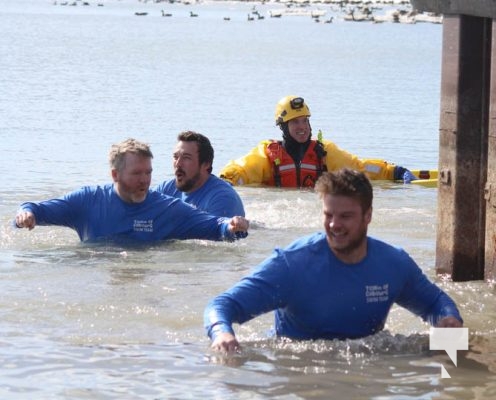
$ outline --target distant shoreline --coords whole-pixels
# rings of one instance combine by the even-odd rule
[[[410,0],[134,0],[138,3],[164,6],[171,4],[194,6],[232,3],[233,4],[252,4],[252,10],[246,19],[249,21],[266,18],[256,7],[259,5],[272,8],[264,11],[271,18],[277,18],[289,16],[309,16],[316,22],[331,23],[335,20],[355,22],[384,23],[384,22],[405,24],[428,23],[442,24],[443,16],[438,14],[417,12],[412,6]],[[53,0],[53,5],[70,6],[80,5],[85,6],[93,5],[95,0]],[[119,0],[96,0],[98,6],[102,7],[106,4]],[[145,16],[149,14],[148,10],[142,9],[133,13],[138,16]],[[172,17],[172,12],[161,11],[163,17]],[[190,10],[190,17],[198,17],[197,13]],[[223,20],[231,20],[228,16]]]
[[[346,7],[347,6],[367,6],[371,7],[378,6],[411,6],[410,0],[266,0],[268,1],[262,0],[136,0],[140,2],[168,3],[196,4],[207,3],[231,2],[234,3],[250,3],[273,4],[284,4],[304,7],[310,5],[320,4],[325,5],[334,5]]]
[[[277,6],[279,7],[268,11],[270,17],[277,17],[297,15],[310,15],[317,23],[328,12],[317,7],[320,5],[325,6],[331,6],[334,12],[341,14],[339,18],[345,21],[356,22],[385,23],[384,22],[408,24],[427,23],[442,24],[443,20],[443,16],[438,14],[418,12],[412,8],[410,0],[272,0],[268,1],[262,0],[153,0],[160,2],[177,2],[185,4],[218,3],[222,2],[243,3],[253,3],[268,6]],[[329,23],[333,21],[334,15],[322,22]],[[254,5],[254,13],[259,14]],[[385,14],[379,14],[385,10]]]

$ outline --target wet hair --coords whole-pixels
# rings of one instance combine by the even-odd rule
[[[139,155],[143,157],[149,158],[153,158],[153,155],[148,144],[144,143],[132,138],[130,138],[122,142],[112,145],[109,154],[109,162],[111,168],[120,171],[125,167],[125,155],[129,153]]]
[[[354,198],[360,202],[363,212],[367,211],[372,206],[373,194],[372,186],[369,180],[365,174],[361,172],[346,168],[344,168],[337,171],[329,172],[325,172],[320,176],[315,185],[315,190],[320,196],[322,199],[326,194],[333,195],[340,195]]]
[[[211,165],[208,171],[210,173],[212,172],[212,168],[214,156],[214,150],[209,139],[205,136],[199,133],[192,131],[184,131],[179,134],[177,138],[178,141],[189,142],[196,142],[198,148],[199,162],[200,164],[207,163]]]

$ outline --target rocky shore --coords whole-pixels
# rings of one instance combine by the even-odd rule
[[[270,17],[279,17],[293,15],[310,15],[318,23],[328,12],[319,7],[321,5],[329,5],[332,16],[325,19],[323,22],[329,23],[333,21],[334,17],[353,22],[364,22],[381,23],[386,22],[411,24],[418,23],[434,23],[438,24],[442,23],[442,15],[427,13],[420,13],[413,9],[409,0],[278,0],[268,2],[263,0],[257,2],[263,4],[268,5],[272,4],[279,5],[278,9],[269,11]],[[177,1],[175,0],[156,0],[159,1]]]
[[[410,0],[273,0],[269,1],[263,0],[240,0],[240,2],[256,3],[264,5],[273,5],[278,7],[277,9],[269,10],[269,16],[273,18],[279,18],[285,16],[311,16],[317,22],[331,23],[335,18],[340,18],[346,21],[357,22],[364,22],[381,23],[385,22],[413,24],[416,23],[434,23],[438,24],[442,23],[442,15],[418,12],[412,8]],[[204,2],[204,0],[138,0],[144,2],[151,1],[158,2],[192,4],[196,4]],[[319,7],[325,5],[330,6],[330,15],[325,20],[319,21],[329,12]],[[254,5],[254,14],[260,16]],[[213,2],[226,0],[209,0]]]

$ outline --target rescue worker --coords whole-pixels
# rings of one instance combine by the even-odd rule
[[[312,131],[309,119],[311,114],[308,106],[302,97],[291,95],[283,98],[277,103],[275,113],[275,122],[282,132],[282,141],[272,140],[264,140],[248,154],[227,164],[220,172],[220,177],[234,185],[257,184],[280,187],[313,188],[318,177],[325,171],[332,171],[346,167],[364,172],[370,180],[403,180],[406,184],[417,178],[407,169],[379,159],[361,159],[354,155],[341,149],[337,145],[330,141],[322,139],[320,130],[316,140],[312,138]]]

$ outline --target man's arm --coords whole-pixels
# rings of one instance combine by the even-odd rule
[[[211,214],[223,217],[245,216],[245,212],[243,203],[240,197],[234,189],[228,182],[220,181],[218,185],[210,188],[204,198],[198,203],[198,207],[206,211]]]
[[[463,325],[463,320],[453,299],[449,296],[435,284],[429,280],[412,259],[408,257],[410,263],[411,273],[409,280],[397,302],[401,306],[406,308],[432,325],[436,327],[457,327]]]
[[[30,202],[22,203],[17,213],[15,219],[16,226],[20,228],[27,228],[31,230],[37,225],[51,225],[64,226],[74,228],[74,224],[77,214],[80,210],[80,199],[82,190],[72,192],[60,198],[42,201],[38,203]]]
[[[221,350],[228,351],[239,347],[239,344],[235,338],[235,334],[232,325],[234,321],[240,322],[240,311],[235,303],[225,292],[209,302],[204,311],[204,325],[207,335],[212,341],[212,348],[216,350]]]
[[[186,203],[179,199],[163,195],[155,191],[151,191],[149,195],[154,197],[151,201],[157,214],[155,230],[162,240],[177,239],[183,240],[190,239],[201,239],[219,241],[225,240],[230,241],[246,237],[249,226],[249,222],[243,217],[234,217],[230,219],[222,217],[215,216],[200,210]]]
[[[341,168],[346,167],[362,171],[372,180],[402,180],[406,183],[410,183],[410,181],[416,179],[408,169],[394,164],[381,159],[376,159],[360,158],[356,155],[340,148],[334,143],[325,139],[323,143],[326,154],[326,164],[329,171],[334,171]]]
[[[271,177],[272,169],[269,160],[265,152],[266,147],[268,142],[262,141],[257,147],[253,149],[246,155],[233,161],[231,161],[220,171],[219,177],[229,182],[234,186],[248,184],[261,184],[267,181]]]
[[[239,349],[239,345],[232,327],[233,323],[241,324],[250,320],[257,316],[284,306],[291,294],[291,281],[285,258],[277,249],[273,255],[261,263],[255,270],[232,287],[209,302],[204,311],[204,326],[207,334],[212,341],[212,349],[230,351]]]

